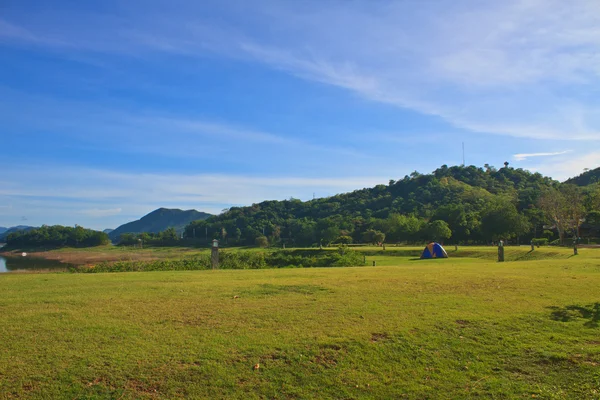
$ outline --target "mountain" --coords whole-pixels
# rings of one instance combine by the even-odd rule
[[[0,234],[2,234],[8,230],[8,228],[2,227],[0,227]]]
[[[270,243],[280,245],[284,243],[300,246],[313,246],[335,242],[346,243],[373,243],[383,233],[388,243],[450,239],[455,243],[487,243],[503,238],[517,238],[526,243],[533,238],[539,238],[547,221],[539,205],[539,198],[545,191],[561,184],[538,173],[509,167],[507,162],[504,168],[497,169],[486,164],[483,169],[475,166],[443,166],[429,174],[414,172],[405,177],[372,187],[332,196],[305,201],[294,199],[279,201],[265,201],[245,207],[232,207],[226,212],[203,221],[195,221],[186,227],[184,237],[201,239],[218,237],[236,245],[253,245],[267,237]]]
[[[598,168],[586,171],[578,176],[569,179],[564,183],[570,184],[574,184],[580,186],[586,186],[591,184],[600,182],[600,166]]]
[[[115,230],[113,229],[109,229],[111,228],[103,230],[104,233],[109,234],[113,231]]]
[[[119,239],[120,235],[124,233],[140,233],[144,232],[155,233],[161,232],[169,228],[174,228],[180,236],[186,225],[193,221],[206,219],[212,215],[194,210],[185,210],[160,208],[150,213],[138,220],[124,224],[109,233],[109,237],[114,241]]]
[[[5,230],[4,232],[0,232],[0,242],[4,241],[5,238],[11,233],[24,230],[27,231],[34,229],[35,229],[35,227],[20,225],[18,226],[12,227]]]

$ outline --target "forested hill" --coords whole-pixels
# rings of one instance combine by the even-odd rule
[[[296,199],[281,201],[267,201],[247,207],[235,207],[224,213],[204,221],[196,221],[186,227],[185,237],[210,238],[216,237],[239,244],[253,244],[266,239],[272,244],[285,243],[296,245],[313,245],[317,243],[354,242],[381,242],[383,233],[386,242],[415,242],[432,239],[459,242],[482,242],[520,237],[524,240],[553,234],[543,231],[543,225],[550,222],[551,217],[540,208],[540,197],[544,193],[570,195],[559,190],[564,185],[540,174],[508,167],[496,169],[487,165],[483,168],[472,166],[460,166],[448,167],[444,165],[430,174],[413,173],[397,181],[391,179],[388,185],[380,185],[330,197],[303,202]],[[586,189],[585,197],[589,191],[597,189],[597,185]]]
[[[580,186],[585,186],[596,183],[600,182],[600,167],[595,169],[586,171],[578,176],[569,179],[564,183],[570,184],[574,184]]]
[[[9,234],[21,231],[29,231],[35,229],[34,227],[28,226],[21,225],[17,226],[8,228],[5,228],[4,231],[0,231],[0,242],[4,242]]]
[[[163,232],[169,228],[174,228],[180,235],[183,231],[184,227],[192,221],[205,219],[211,216],[211,214],[206,213],[195,210],[187,210],[160,208],[146,215],[140,219],[120,226],[114,230],[110,231],[109,236],[111,240],[115,240],[119,239],[120,235],[124,233],[140,233],[144,232],[153,233]]]

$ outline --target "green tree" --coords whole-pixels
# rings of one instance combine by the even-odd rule
[[[482,233],[486,239],[496,241],[502,239],[509,239],[523,234],[529,231],[531,226],[526,217],[519,213],[514,204],[507,199],[500,198],[489,203],[485,212],[482,217]]]
[[[544,212],[549,221],[553,223],[558,231],[561,244],[564,244],[565,234],[571,232],[579,237],[579,227],[586,213],[583,194],[580,188],[574,185],[563,185],[560,189],[550,188],[546,189],[539,199],[539,206]]]
[[[234,238],[238,244],[242,235],[241,229],[237,228],[236,227],[234,235]]]
[[[452,232],[448,224],[444,221],[440,220],[436,220],[429,223],[425,228],[426,234],[430,240],[436,241],[438,242],[442,242],[446,239],[448,239],[452,236]]]
[[[350,244],[354,241],[353,240],[351,236],[343,235],[341,236],[339,236],[335,241],[335,243],[340,244]]]
[[[370,229],[363,233],[363,242],[372,244],[376,244],[383,243],[385,239],[385,234],[382,232],[377,230],[371,229]]]
[[[261,236],[257,236],[255,239],[255,242],[256,246],[265,248],[269,246],[269,242],[267,237],[262,235]]]

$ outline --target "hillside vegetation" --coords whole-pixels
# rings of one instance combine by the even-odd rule
[[[13,233],[24,231],[29,231],[35,229],[35,228],[30,226],[18,225],[20,226],[16,226],[8,228],[2,228],[5,230],[3,231],[0,230],[0,242],[4,242],[6,240],[7,236]]]
[[[598,168],[586,171],[578,176],[569,179],[564,183],[570,184],[574,184],[580,186],[585,186],[596,183],[600,183],[600,166]]]
[[[35,248],[44,247],[54,248],[67,247],[91,247],[109,244],[109,238],[106,233],[88,229],[78,226],[74,227],[56,226],[43,226],[39,228],[33,228],[29,230],[21,230],[10,233],[6,238],[6,247],[2,250]]]
[[[454,243],[486,243],[500,239],[527,242],[534,238],[561,239],[576,234],[581,237],[580,225],[586,214],[600,209],[600,188],[598,184],[581,187],[561,183],[539,174],[507,166],[497,169],[486,165],[485,169],[472,166],[441,167],[430,174],[413,173],[398,181],[390,180],[388,184],[304,202],[296,199],[281,201],[266,201],[246,207],[233,207],[223,214],[189,224],[184,231],[187,238],[218,238],[226,242],[249,245],[284,244],[303,246],[336,243],[367,243],[396,242],[415,243],[427,240],[450,241]]]
[[[160,208],[137,220],[130,222],[120,226],[109,233],[111,240],[118,240],[122,234],[129,233],[137,234],[145,232],[148,233],[160,233],[170,228],[174,229],[177,235],[181,235],[186,225],[195,220],[204,220],[212,215],[194,210],[187,210]]]

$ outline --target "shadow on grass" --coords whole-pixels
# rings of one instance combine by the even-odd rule
[[[563,307],[547,307],[553,310],[551,313],[551,319],[563,322],[570,322],[576,319],[581,318],[589,320],[583,325],[590,328],[595,328],[600,327],[600,302],[596,302],[596,303],[584,306],[574,305]]]

